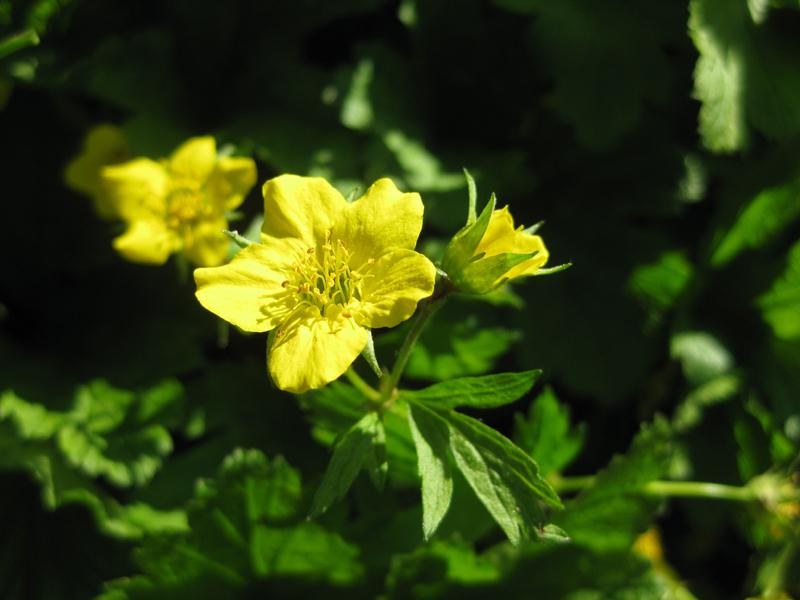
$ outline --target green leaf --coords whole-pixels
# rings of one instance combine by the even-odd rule
[[[461,541],[436,541],[420,547],[409,553],[396,556],[391,565],[386,582],[388,597],[393,599],[410,598],[439,598],[454,597],[465,588],[475,590],[484,590],[486,585],[502,580],[501,565],[491,557],[480,556],[470,547]]]
[[[300,399],[309,412],[309,418],[313,424],[312,434],[316,440],[327,446],[332,446],[339,437],[361,419],[368,408],[364,405],[369,401],[359,392],[349,385],[338,382],[334,382],[324,388],[304,396]],[[388,475],[396,484],[412,486],[417,484],[417,461],[413,441],[402,406],[398,406],[396,410],[383,413],[382,424],[386,432],[386,460],[393,466]]]
[[[593,484],[573,500],[566,502],[564,511],[553,520],[577,543],[603,552],[628,550],[638,535],[648,528],[659,502],[639,494],[638,490],[646,483],[663,477],[667,472],[672,454],[671,431],[666,421],[658,417],[652,424],[643,427],[634,440],[627,454],[615,457],[606,469],[597,474]]]
[[[758,305],[761,310],[764,320],[769,324],[777,337],[784,340],[800,340],[800,242],[796,242],[791,248],[788,254],[786,267],[782,275],[776,279],[770,289],[758,298]]]
[[[164,457],[172,452],[172,439],[166,428],[159,424],[152,424],[142,427],[133,423],[125,423],[137,399],[133,393],[113,388],[103,381],[95,381],[78,389],[75,406],[56,436],[57,444],[67,461],[90,476],[103,476],[116,485],[123,487],[143,484],[151,479],[161,466]]]
[[[746,0],[692,0],[690,6],[689,31],[700,55],[695,68],[695,97],[702,102],[699,127],[704,144],[715,152],[732,152],[747,147],[749,136],[747,122],[773,140],[791,139],[800,133],[800,75],[795,67],[800,56],[800,44],[795,36],[754,24]]]
[[[101,403],[95,403],[93,393],[109,392],[105,399],[131,399],[135,395],[111,388],[103,382],[97,381],[78,390],[76,408],[67,413],[49,411],[40,405],[26,402],[10,391],[5,393],[0,400],[0,466],[9,469],[25,469],[40,483],[43,503],[46,508],[54,510],[66,504],[77,503],[86,506],[102,531],[110,536],[127,539],[137,539],[147,534],[185,531],[187,526],[184,512],[175,510],[160,510],[140,502],[123,505],[90,477],[96,474],[95,469],[85,468],[87,462],[94,464],[99,460],[107,469],[101,473],[115,483],[114,474],[125,484],[137,467],[136,461],[113,463],[98,455],[97,447],[72,442],[70,437],[78,427],[96,430],[105,430],[105,435],[110,435],[110,442],[104,437],[95,438],[102,444],[106,454],[112,455],[126,436],[116,436],[116,428],[120,420],[119,408],[112,403],[101,408]],[[155,394],[153,389],[139,396],[139,400]],[[143,402],[137,401],[127,406],[141,409]],[[85,453],[76,461],[75,453]]]
[[[374,117],[373,110],[369,95],[369,88],[373,80],[374,62],[369,58],[363,58],[358,63],[353,73],[347,93],[342,102],[340,116],[342,124],[352,129],[361,130],[367,129],[372,124]]]
[[[733,223],[717,243],[711,258],[712,265],[719,267],[728,263],[745,250],[760,248],[775,238],[800,217],[800,182],[796,181],[786,185],[764,190],[744,206]]]
[[[51,438],[63,424],[65,417],[63,413],[53,412],[38,404],[32,404],[20,398],[12,391],[8,390],[0,398],[0,420],[8,420],[12,422],[19,436],[27,440],[43,440]]]
[[[693,596],[684,590],[678,591],[681,586],[658,572],[648,560],[629,551],[606,553],[597,553],[575,544],[529,544],[516,549],[501,544],[479,553],[463,543],[436,541],[410,553],[397,556],[387,577],[387,594],[390,599],[457,598],[530,598],[584,600],[692,600]]]
[[[308,581],[322,580],[335,584],[347,584],[361,577],[363,569],[358,560],[359,552],[357,548],[313,522],[305,522],[291,528],[278,528],[265,525],[256,525],[252,532],[252,548],[253,570],[258,577],[268,577],[273,576],[302,578]]]
[[[659,324],[670,309],[674,307],[679,298],[687,288],[693,275],[693,266],[686,258],[683,252],[675,251],[665,252],[654,262],[637,266],[632,273],[627,283],[627,288],[648,313],[647,327],[653,327]]]
[[[736,373],[727,373],[713,378],[699,385],[688,394],[676,410],[672,420],[673,426],[677,432],[683,432],[699,424],[706,408],[728,400],[735,396],[742,388],[741,376]]]
[[[426,147],[422,141],[407,134],[399,129],[392,128],[382,133],[381,138],[384,144],[393,154],[397,162],[404,169],[404,178],[411,189],[425,191],[446,191],[464,188],[464,183],[462,173],[445,171],[441,161]]]
[[[32,29],[28,29],[16,34],[8,36],[0,40],[0,60],[11,54],[28,47],[40,44],[40,39],[36,32]]]
[[[448,425],[450,448],[457,466],[476,495],[513,544],[518,544],[525,539],[537,537],[545,523],[544,506],[561,507],[561,502],[549,483],[540,476],[538,467],[531,457],[495,430],[472,418],[450,410],[433,409],[430,405],[411,399],[414,408],[434,413]]]
[[[447,422],[435,413],[417,405],[410,405],[408,416],[418,458],[418,467],[421,480],[422,500],[422,524],[424,540],[429,540],[435,532],[449,509],[453,493],[453,484],[449,446],[449,431]]]
[[[440,312],[431,326],[426,329],[412,351],[404,376],[412,378],[439,381],[468,376],[480,375],[491,371],[498,360],[521,337],[518,331],[507,329],[503,327],[493,327],[481,322],[473,312],[475,307],[469,306],[459,311],[459,305],[451,304],[447,311]],[[485,300],[486,296],[480,296],[481,300]]]
[[[673,335],[670,342],[670,353],[672,358],[680,361],[686,378],[692,386],[698,386],[730,371],[733,367],[733,356],[721,342],[709,333],[700,331],[683,331]]]
[[[715,15],[706,14],[713,12],[713,3],[694,0],[690,5],[689,32],[700,55],[695,66],[694,79],[694,97],[702,103],[699,115],[699,129],[705,145],[714,152],[730,152],[746,147],[748,140],[745,105],[745,65],[740,51],[731,51],[725,38],[720,36],[710,22],[718,14],[718,20],[730,19],[729,27],[736,27],[736,15],[740,10],[738,0],[717,9]],[[727,17],[723,11],[728,11],[732,17]]]
[[[514,439],[518,445],[535,459],[543,476],[562,470],[577,456],[583,446],[586,432],[585,427],[581,426],[573,429],[570,425],[569,409],[560,403],[552,390],[548,387],[538,396],[531,406],[527,418],[520,414],[515,415],[515,432]]]
[[[335,502],[344,497],[362,468],[366,466],[375,445],[380,443],[382,427],[379,415],[375,412],[370,412],[365,415],[338,439],[334,447],[333,454],[313,501],[310,516],[314,517],[323,513]]]
[[[472,377],[466,377],[438,383],[421,390],[401,392],[403,396],[412,398],[418,402],[425,403],[440,409],[465,406],[485,409],[494,408],[508,404],[517,400],[526,394],[541,375],[541,370],[532,370],[516,373],[505,373]]]
[[[747,4],[749,12],[754,23],[759,24],[763,23],[766,19],[771,4],[770,0],[747,0]]]
[[[5,394],[0,402],[0,418],[8,418],[14,423],[20,436],[25,439],[43,440],[52,439],[64,459],[76,469],[92,477],[103,476],[119,487],[142,485],[150,480],[162,465],[163,458],[172,452],[172,439],[168,431],[162,424],[152,421],[155,415],[182,397],[182,388],[174,379],[140,395],[113,387],[103,380],[96,380],[77,389],[73,408],[67,413],[50,412],[40,405],[28,403],[9,393]]]
[[[358,559],[359,551],[337,534],[304,519],[304,496],[299,473],[280,458],[270,461],[259,451],[238,449],[226,458],[213,479],[201,480],[188,507],[190,530],[183,535],[150,537],[135,551],[135,559],[142,573],[138,577],[118,582],[109,589],[135,592],[141,589],[157,591],[159,597],[176,597],[179,590],[197,590],[212,597],[235,597],[242,586],[264,579],[278,579],[286,582],[295,581],[345,585],[359,581],[363,575],[363,569]]]

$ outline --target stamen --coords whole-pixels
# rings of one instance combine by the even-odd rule
[[[317,248],[309,247],[292,267],[289,273],[290,277],[281,283],[282,287],[295,291],[295,308],[305,305],[317,307],[321,314],[326,314],[328,307],[332,305],[340,306],[341,313],[348,317],[353,316],[348,307],[353,300],[361,301],[362,297],[360,286],[364,276],[351,270],[350,263],[350,253],[342,240],[333,238],[331,231],[327,231],[324,243]],[[370,265],[375,260],[369,260]]]

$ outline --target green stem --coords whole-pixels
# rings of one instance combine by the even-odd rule
[[[450,289],[444,284],[441,289],[436,290],[431,297],[421,302],[417,316],[401,347],[398,351],[396,360],[389,374],[381,384],[381,398],[383,402],[390,400],[400,380],[412,351],[422,332],[431,318],[443,304]]]
[[[366,397],[370,400],[376,402],[381,399],[380,393],[366,382],[353,368],[346,370],[345,375],[353,386],[361,392]]]
[[[670,497],[703,498],[743,502],[749,502],[757,500],[757,495],[751,488],[706,482],[684,481],[662,481],[658,480],[646,483],[636,491],[644,495],[656,497]],[[561,478],[555,482],[556,489],[562,493],[579,491],[592,486],[595,482],[595,476]]]
[[[658,497],[673,497],[704,498],[725,500],[741,502],[750,502],[756,500],[757,496],[751,488],[706,482],[682,481],[652,481],[645,484],[642,488],[642,492],[646,495]]]

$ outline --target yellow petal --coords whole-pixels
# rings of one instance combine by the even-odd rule
[[[302,177],[294,175],[282,175],[266,182],[263,187],[265,217],[262,232],[266,236],[278,238],[291,237],[300,239],[309,247],[314,247],[323,242],[335,223],[336,216],[345,210],[347,203],[340,193],[324,179],[315,177]]]
[[[205,308],[227,321],[246,331],[263,332],[274,328],[286,319],[297,302],[292,292],[283,288],[282,284],[287,278],[287,274],[303,251],[296,240],[267,239],[262,244],[253,244],[243,249],[226,265],[217,267],[196,269],[194,273],[197,288],[196,297]]]
[[[107,124],[103,124],[94,127],[88,132],[84,140],[81,153],[68,164],[65,171],[65,179],[68,186],[85,194],[96,194],[100,188],[100,167],[119,162],[127,157],[127,142],[120,129],[115,126]]]
[[[155,220],[141,220],[132,223],[124,234],[114,239],[113,246],[123,257],[132,262],[138,263],[158,265],[164,264],[170,255],[180,248],[180,240],[166,228],[163,222]]]
[[[237,157],[222,157],[217,162],[216,166],[207,183],[207,189],[213,203],[225,210],[232,210],[238,207],[255,183],[257,175],[256,166],[253,159]]]
[[[187,259],[193,264],[200,267],[212,267],[224,263],[228,255],[230,241],[223,231],[227,228],[227,221],[223,218],[216,220],[202,222],[190,229],[184,238],[183,252]]]
[[[296,393],[300,393],[313,389],[319,388],[341,376],[364,349],[369,335],[367,330],[355,323],[352,318],[337,317],[333,318],[321,316],[318,310],[311,308],[291,319],[277,331],[268,350],[268,369],[273,380],[279,388]]]
[[[169,160],[169,168],[172,174],[201,182],[205,181],[211,174],[217,161],[216,144],[214,138],[210,136],[192,138],[185,142],[174,151]]]
[[[337,220],[335,236],[345,242],[352,255],[351,264],[356,268],[370,258],[376,258],[393,248],[414,249],[420,233],[423,221],[423,203],[418,193],[402,193],[389,178],[383,178],[371,185],[362,197],[350,204]]]
[[[139,158],[119,165],[109,166],[102,169],[102,181],[109,202],[123,219],[131,221],[163,218],[166,206],[166,200],[169,184],[169,177],[163,165],[147,158]]]
[[[364,272],[365,278],[362,287],[363,301],[357,315],[358,322],[368,328],[393,327],[412,316],[419,301],[431,295],[434,289],[436,270],[434,265],[423,255],[409,249],[397,249],[384,255]]]
[[[548,261],[549,254],[541,237],[514,228],[513,218],[507,206],[492,212],[486,232],[475,250],[475,254],[484,253],[486,257],[493,256],[503,253],[525,253],[538,252],[534,257],[514,267],[507,272],[504,277],[510,279],[526,275],[532,275]]]
[[[102,124],[92,128],[85,137],[81,153],[68,164],[64,174],[66,183],[70,188],[92,197],[97,213],[104,218],[112,218],[116,215],[104,192],[101,181],[101,171],[102,167],[120,162],[126,159],[128,154],[126,137],[118,127],[108,124]]]

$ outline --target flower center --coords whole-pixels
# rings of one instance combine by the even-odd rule
[[[209,216],[211,212],[211,208],[206,201],[199,185],[194,182],[188,181],[177,183],[170,192],[167,198],[166,223],[172,230],[177,230],[195,223],[200,220]]]
[[[350,268],[350,253],[341,240],[333,240],[329,231],[325,244],[317,248],[308,248],[304,256],[296,262],[288,273],[288,278],[282,282],[282,287],[293,293],[298,301],[298,306],[303,305],[316,306],[324,316],[330,307],[340,307],[342,316],[349,317],[353,316],[347,309],[353,300],[362,300],[361,286],[364,277]]]

